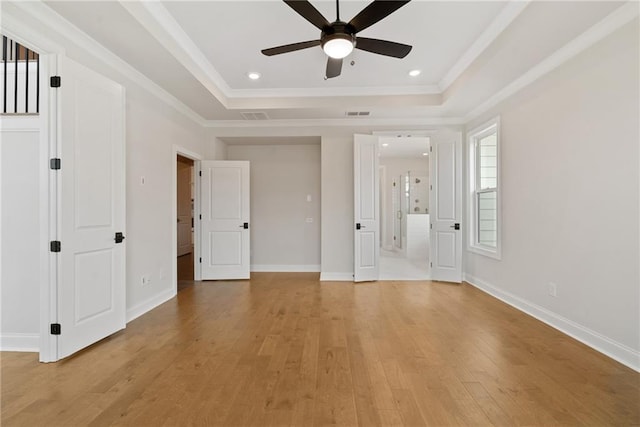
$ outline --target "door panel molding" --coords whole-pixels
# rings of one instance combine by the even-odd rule
[[[431,274],[432,280],[461,283],[462,279],[462,176],[462,141],[460,132],[444,131],[433,137],[431,141],[430,170],[432,181],[430,195],[431,229]]]
[[[58,270],[57,321],[61,326],[61,334],[57,336],[57,359],[64,358],[125,327],[126,323],[126,293],[125,242],[117,243],[114,238],[118,231],[126,234],[125,151],[125,99],[123,87],[90,69],[61,55],[58,59],[59,73],[64,76],[62,86],[56,89],[58,98],[57,124],[59,132],[58,150],[63,166],[53,177],[58,184],[58,203],[59,232],[56,239],[61,241],[61,250],[57,255]]]
[[[250,167],[248,161],[204,161],[200,162],[201,177],[199,174],[200,188],[200,231],[201,239],[200,258],[201,280],[238,279],[250,279]]]
[[[354,281],[376,281],[379,277],[380,221],[379,184],[378,136],[362,135],[355,134],[354,139]]]

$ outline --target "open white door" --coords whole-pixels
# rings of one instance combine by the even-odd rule
[[[201,280],[234,279],[250,279],[250,237],[249,222],[250,212],[249,161],[201,161],[201,198],[200,202],[201,210]]]
[[[122,240],[125,229],[125,139],[124,125],[125,100],[122,86],[67,58],[59,57],[61,85],[58,90],[58,121],[61,167],[58,173],[60,201],[58,212],[60,227],[59,238],[60,244],[58,286],[58,321],[61,330],[58,340],[58,359],[63,358],[125,327],[125,246]]]
[[[432,137],[431,144],[430,165],[432,185],[430,195],[431,229],[430,237],[432,265],[431,274],[432,280],[444,281],[460,283],[462,279],[462,233],[460,229],[462,212],[462,158],[461,133],[447,131]]]
[[[354,139],[354,207],[355,224],[354,231],[354,282],[379,280],[379,248],[380,244],[379,223],[379,180],[378,137],[369,135],[361,135],[355,134]]]

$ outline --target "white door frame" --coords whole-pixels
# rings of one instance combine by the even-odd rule
[[[200,170],[199,160],[203,160],[202,156],[190,150],[179,145],[174,144],[172,148],[172,209],[171,213],[172,241],[172,277],[173,289],[177,294],[177,286],[178,282],[177,275],[177,177],[176,163],[179,155],[194,161],[193,171],[197,175]],[[200,180],[195,178],[194,199],[194,251],[193,255],[194,261],[194,280],[200,280],[201,276],[200,263],[196,261],[200,258],[200,238],[199,234],[200,228],[200,224],[196,217],[197,214],[200,210]]]
[[[57,119],[58,98],[55,91],[49,88],[49,76],[57,74],[57,55],[65,53],[65,49],[20,19],[9,13],[3,11],[2,30],[3,34],[24,46],[39,53],[40,57],[40,97],[39,101],[40,137],[38,162],[40,166],[39,187],[39,211],[40,240],[38,256],[40,269],[39,329],[39,362],[54,362],[58,360],[57,351],[57,337],[50,334],[50,326],[57,318],[57,281],[58,271],[57,256],[49,251],[49,242],[56,239],[59,226],[57,211],[57,182],[55,173],[49,169],[49,159],[58,155],[57,142],[58,138]]]

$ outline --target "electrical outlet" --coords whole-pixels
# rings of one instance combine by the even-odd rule
[[[548,291],[549,295],[553,297],[557,297],[557,286],[555,283],[551,282],[549,282],[548,287]]]
[[[143,286],[148,285],[151,281],[151,279],[149,275],[143,275],[141,279],[142,284]]]

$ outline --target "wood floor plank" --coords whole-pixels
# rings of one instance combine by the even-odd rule
[[[369,283],[319,282],[316,273],[252,273],[252,280],[207,282],[180,281],[178,296],[128,324],[126,329],[57,364],[40,364],[33,353],[0,353],[1,424],[11,426],[130,426],[134,425],[183,426],[284,426],[339,425],[343,426],[488,425],[640,425],[640,374],[626,367],[468,285],[400,281]]]

